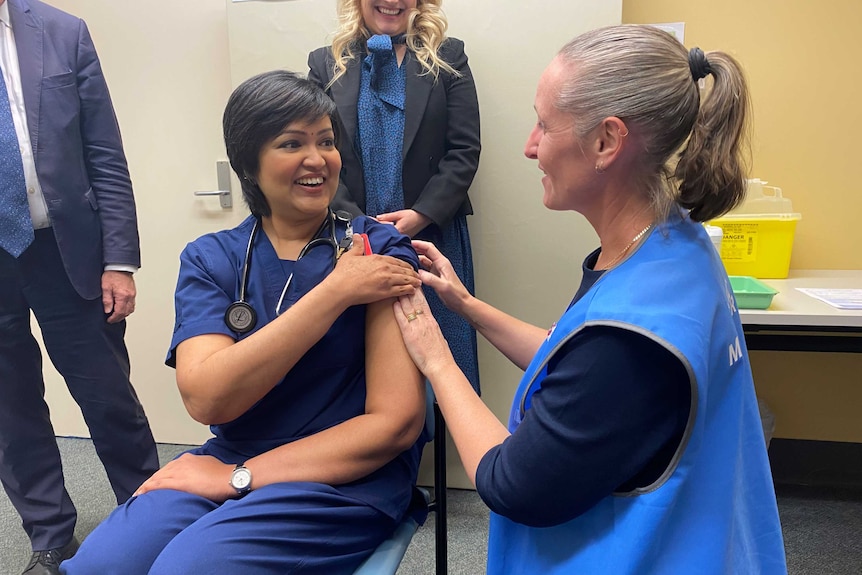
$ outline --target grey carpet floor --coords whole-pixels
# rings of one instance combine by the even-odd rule
[[[779,506],[784,534],[790,575],[862,575],[862,495],[854,492],[778,487]],[[69,493],[80,512],[76,534],[82,540],[115,506],[104,471],[89,440],[60,437],[59,441]],[[485,564],[488,512],[475,492],[451,489],[448,502],[449,575],[479,575],[484,574]],[[20,526],[20,520],[5,494],[0,491],[0,575],[19,575],[30,554],[29,542]],[[397,575],[434,575],[434,518],[433,513],[414,537]],[[159,448],[162,464],[185,450],[188,446],[161,444]]]

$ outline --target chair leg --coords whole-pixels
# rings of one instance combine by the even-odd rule
[[[436,570],[436,575],[448,575],[447,520],[447,488],[446,465],[446,424],[439,407],[435,401],[434,408],[435,425],[434,438],[434,475],[435,509],[436,513],[435,524]]]

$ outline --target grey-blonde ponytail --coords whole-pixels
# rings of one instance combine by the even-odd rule
[[[741,67],[732,57],[722,52],[708,52],[706,56],[713,79],[712,86],[704,96],[690,137],[678,160],[673,176],[679,183],[679,204],[690,211],[690,217],[696,221],[707,221],[725,213],[739,204],[744,198],[747,154],[743,153],[747,144],[748,95]]]
[[[729,56],[720,52],[701,54],[691,65],[688,50],[670,34],[652,26],[624,25],[596,29],[578,36],[560,50],[558,57],[570,67],[571,73],[561,88],[557,103],[559,109],[572,115],[577,135],[584,137],[606,118],[616,116],[637,131],[643,146],[636,177],[648,196],[658,220],[663,221],[677,204],[689,209],[694,220],[703,221],[719,216],[740,202],[745,175],[742,158],[748,103],[747,89],[740,66]],[[713,81],[701,107],[701,96],[696,77],[711,74]],[[682,153],[676,156],[685,143]]]

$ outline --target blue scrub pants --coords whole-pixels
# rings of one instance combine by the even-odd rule
[[[118,508],[88,536],[75,556],[61,564],[61,572],[67,575],[198,575],[236,573],[247,575],[350,574],[384,540],[391,535],[397,524],[393,519],[360,501],[345,497],[329,486],[315,483],[278,483],[254,490],[242,498],[217,504],[205,498],[175,490],[157,490],[132,499]]]

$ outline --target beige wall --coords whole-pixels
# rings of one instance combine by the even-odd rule
[[[858,138],[862,131],[862,113],[858,102],[862,83],[856,70],[862,49],[862,37],[858,32],[862,4],[857,0],[829,0],[817,3],[806,0],[769,1],[727,0],[718,3],[701,0],[623,0],[623,22],[632,23],[685,22],[685,45],[710,50],[725,50],[740,60],[747,72],[753,102],[752,175],[780,187],[802,217],[796,231],[791,268],[862,269],[862,187],[858,178],[859,151]],[[776,437],[862,442],[862,423],[855,408],[862,404],[862,357],[836,354],[752,352],[752,362],[758,391],[776,414]]]

